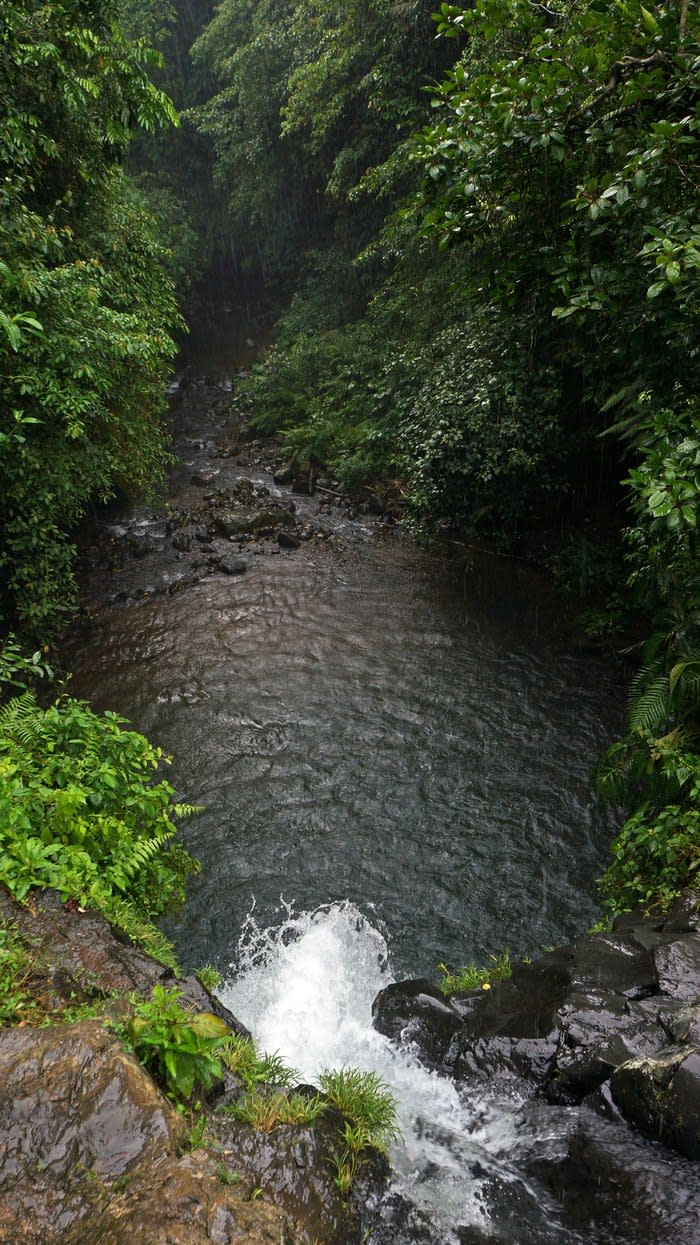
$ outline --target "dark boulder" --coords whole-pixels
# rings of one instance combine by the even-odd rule
[[[372,1008],[373,1026],[380,1032],[398,1042],[414,1046],[422,1059],[427,1065],[435,1067],[440,1065],[446,1056],[454,1036],[461,1029],[463,1022],[461,1016],[428,980],[416,979],[390,985],[380,992],[375,999]]]
[[[540,1082],[548,1075],[557,1046],[558,1032],[556,1021],[557,1010],[564,999],[569,979],[567,968],[553,954],[534,964],[517,964],[508,980],[493,983],[488,991],[480,991],[453,1046],[456,1076],[466,1077],[478,1072],[516,1075]]]
[[[657,1010],[613,992],[575,991],[570,993],[558,1013],[559,1039],[546,1089],[549,1099],[560,1102],[576,1102],[609,1079],[614,1069],[630,1059],[657,1051],[662,1034],[657,1021]]]
[[[529,1171],[553,1197],[565,1228],[576,1233],[576,1240],[603,1242],[612,1239],[643,1245],[697,1245],[700,1217],[700,1184],[694,1182],[690,1173],[679,1182],[678,1164],[684,1162],[663,1147],[621,1128],[616,1119],[582,1108],[563,1152],[533,1158],[528,1165]],[[568,1231],[561,1233],[561,1239],[570,1239]]]
[[[334,1158],[339,1146],[338,1127],[341,1121],[330,1116],[309,1127],[279,1125],[271,1132],[263,1132],[224,1117],[214,1117],[212,1124],[226,1153],[228,1162],[254,1185],[265,1190],[266,1196],[291,1217],[304,1223],[304,1240],[322,1242],[326,1245],[354,1245],[362,1236],[357,1214],[351,1203],[341,1195],[334,1183]],[[376,1152],[373,1158],[369,1156],[363,1174],[365,1199],[369,1198],[371,1187],[376,1192],[384,1188],[388,1175],[388,1163]]]
[[[661,946],[655,951],[654,956],[660,991],[664,994],[688,1004],[700,1004],[700,939],[683,937],[675,941]]]
[[[642,1131],[671,1145],[688,1158],[700,1159],[700,1048],[681,1046],[667,1049],[652,1057],[630,1061],[616,1070],[611,1081],[612,1098],[623,1114]]]
[[[295,550],[299,548],[301,543],[299,537],[292,532],[282,529],[278,534],[277,539],[280,546],[282,548],[290,550]]]
[[[245,573],[248,565],[244,558],[236,557],[228,557],[224,555],[222,556],[215,556],[209,560],[209,564],[213,570],[225,575],[234,576]]]
[[[613,992],[631,999],[645,998],[658,990],[657,975],[653,959],[648,949],[640,943],[633,932],[615,932],[582,938],[573,944],[569,969],[572,987],[577,990],[601,992]]]

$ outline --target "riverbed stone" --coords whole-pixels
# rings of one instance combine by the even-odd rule
[[[380,992],[374,1000],[372,1008],[372,1019],[374,1027],[380,1032],[396,1041],[414,1046],[425,1063],[430,1066],[440,1066],[448,1051],[453,1038],[463,1027],[463,1019],[440,992],[426,979],[415,979],[392,984]]]
[[[283,529],[279,531],[277,538],[280,547],[291,550],[295,550],[299,548],[301,543],[299,537],[292,532]]]
[[[229,557],[225,556],[216,556],[210,560],[210,564],[213,570],[225,575],[234,576],[240,575],[246,572],[248,565],[245,559],[238,557]]]
[[[700,1048],[683,1045],[669,1048],[651,1057],[629,1061],[617,1069],[611,1080],[611,1091],[614,1101],[623,1114],[642,1131],[671,1145],[689,1159],[700,1159]]]

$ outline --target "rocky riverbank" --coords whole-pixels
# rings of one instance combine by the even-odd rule
[[[561,1202],[572,1225],[605,1226],[640,1245],[670,1239],[692,1245],[700,1218],[700,1190],[689,1198],[686,1165],[700,1159],[700,896],[687,894],[659,919],[637,912],[618,917],[611,932],[588,936],[514,968],[510,979],[446,997],[427,980],[406,981],[389,986],[374,1000],[374,1026],[397,1043],[413,1048],[426,1064],[461,1084],[498,1083],[526,1096],[541,1115],[540,1127],[546,1136],[547,1108],[567,1107],[576,1115],[566,1148],[550,1155],[545,1150],[530,1160],[529,1176]],[[512,1237],[473,1230],[470,1241],[494,1243]],[[673,1186],[682,1171],[684,1192],[675,1197]],[[659,1143],[649,1149],[639,1135]]]
[[[62,902],[56,891],[34,892],[27,906],[20,906],[0,887],[0,921],[21,941],[26,953],[24,1020],[0,1033],[0,1242],[27,1245],[220,1245],[359,1245],[366,1229],[364,1207],[386,1183],[386,1165],[377,1152],[367,1157],[352,1197],[342,1198],[333,1181],[339,1121],[330,1111],[312,1125],[256,1129],[231,1119],[223,1109],[241,1093],[241,1082],[228,1069],[192,1109],[177,1108],[120,1039],[118,1030],[139,998],[148,998],[154,986],[179,987],[182,1004],[193,1014],[216,1015],[235,1033],[246,1034],[241,1024],[192,976],[181,979],[130,943],[99,916]]]
[[[85,527],[81,544],[81,602],[88,615],[155,596],[181,592],[212,576],[241,576],[260,559],[291,554],[305,543],[318,548],[342,545],[343,526],[358,519],[366,523],[393,522],[401,505],[397,493],[376,494],[368,490],[354,498],[344,494],[334,479],[294,468],[282,442],[274,438],[258,439],[241,414],[231,407],[230,380],[185,375],[173,385],[171,394],[174,465],[167,487],[167,496],[154,505],[141,506],[111,522],[104,512],[95,528]]]
[[[215,1014],[237,1034],[244,1028],[195,977],[180,978],[132,945],[100,918],[48,892],[35,892],[25,907],[0,892],[0,919],[24,943],[28,965],[22,985],[29,998],[21,1024],[0,1030],[0,1241],[47,1245],[123,1245],[135,1239],[151,1245],[328,1245],[409,1245],[435,1241],[428,1226],[407,1219],[402,1196],[388,1184],[389,1169],[377,1153],[363,1165],[350,1198],[341,1197],[333,1177],[341,1120],[330,1111],[311,1124],[255,1128],[232,1118],[224,1108],[241,1095],[241,1083],[228,1069],[191,1109],[177,1108],[123,1042],[123,1021],[154,986],[178,986],[183,1004],[192,1014]],[[609,933],[592,936],[515,967],[511,979],[445,998],[429,981],[403,981],[380,992],[373,1009],[375,1028],[459,1085],[495,1087],[529,1100],[521,1114],[536,1114],[541,1141],[520,1164],[527,1174],[528,1196],[553,1197],[576,1241],[694,1244],[700,1208],[696,1161],[700,1155],[700,920],[698,900],[686,896],[661,920],[630,913]],[[493,1187],[488,1230],[472,1225],[459,1230],[463,1245],[512,1243],[520,1193]],[[571,1112],[566,1144],[547,1142],[547,1112]]]

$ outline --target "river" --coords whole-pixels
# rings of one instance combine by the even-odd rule
[[[622,700],[618,672],[600,658],[575,649],[570,619],[543,576],[515,558],[430,553],[381,519],[326,505],[317,497],[295,497],[299,522],[315,526],[315,536],[290,551],[263,539],[243,546],[245,574],[198,573],[190,550],[173,548],[172,511],[197,505],[207,489],[231,489],[243,477],[287,505],[290,489],[273,483],[264,447],[241,443],[224,407],[241,351],[221,344],[204,359],[193,351],[171,393],[177,464],[167,504],[100,519],[96,538],[101,554],[82,581],[86,616],[67,643],[72,693],[122,714],[171,755],[179,795],[207,809],[182,827],[187,845],[203,864],[184,909],[166,924],[186,967],[214,963],[225,976],[224,997],[266,1046],[280,1049],[305,1077],[347,1061],[377,1068],[398,1094],[405,1141],[393,1157],[401,1182],[438,1234],[405,1238],[448,1242],[464,1223],[483,1224],[488,1217],[484,1188],[499,1182],[530,1229],[498,1238],[536,1245],[593,1239],[565,1232],[553,1211],[525,1183],[512,1156],[521,1146],[563,1145],[572,1126],[570,1113],[549,1109],[544,1139],[535,1108],[517,1098],[466,1097],[391,1048],[370,1026],[372,995],[396,976],[437,975],[438,963],[484,962],[504,949],[529,954],[582,933],[597,913],[596,880],[603,870],[613,825],[597,804],[590,771],[620,723]]]

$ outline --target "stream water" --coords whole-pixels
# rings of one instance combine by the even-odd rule
[[[185,908],[167,926],[187,967],[213,962],[226,976],[224,998],[266,1048],[278,1049],[310,1080],[324,1067],[349,1063],[376,1068],[398,1093],[405,1142],[393,1156],[399,1180],[415,1205],[416,1223],[404,1240],[457,1241],[460,1225],[486,1223],[498,1187],[504,1240],[520,1245],[629,1239],[567,1230],[541,1193],[530,1189],[518,1153],[561,1148],[572,1127],[571,1112],[549,1108],[544,1123],[534,1105],[483,1090],[466,1097],[395,1050],[371,1028],[370,1005],[377,990],[397,976],[436,975],[436,965],[483,961],[508,946],[514,953],[534,952],[583,932],[596,910],[596,889],[613,828],[596,803],[590,771],[619,723],[622,695],[614,672],[598,658],[574,650],[569,626],[544,580],[517,560],[479,558],[471,567],[421,550],[379,520],[334,509],[318,514],[318,499],[298,497],[298,514],[323,529],[294,552],[260,542],[248,550],[245,575],[208,574],[184,587],[165,511],[143,508],[100,525],[100,547],[128,539],[145,542],[132,562],[98,566],[84,583],[88,617],[68,642],[73,692],[120,713],[172,755],[178,792],[207,811],[184,825],[186,843],[203,863]],[[191,361],[173,395],[174,441],[182,462],[173,477],[171,502],[191,505],[205,486],[229,487],[243,476],[281,496],[255,444],[238,453],[221,401],[230,387],[231,352],[224,358]]]

